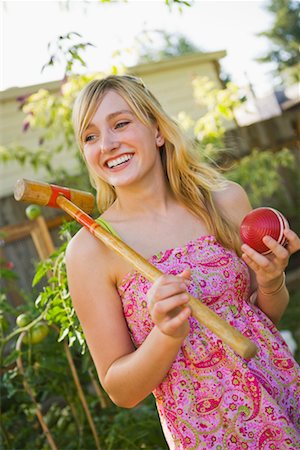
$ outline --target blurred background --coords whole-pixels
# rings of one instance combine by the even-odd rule
[[[75,144],[71,122],[72,104],[79,90],[87,81],[113,73],[127,73],[141,77],[172,117],[177,120],[196,145],[204,161],[218,165],[227,177],[240,183],[246,190],[254,207],[269,206],[279,209],[287,218],[292,228],[300,234],[300,168],[299,55],[300,33],[299,20],[300,4],[295,0],[234,1],[132,0],[124,1],[103,0],[99,1],[2,1],[1,6],[1,56],[0,103],[1,107],[0,184],[1,281],[0,306],[1,408],[1,444],[3,449],[121,449],[167,449],[151,396],[134,410],[123,410],[112,405],[100,386],[69,296],[64,263],[64,253],[67,242],[79,228],[62,211],[17,203],[12,195],[16,180],[23,177],[87,190],[94,194]],[[300,252],[292,256],[287,272],[287,282],[291,297],[290,304],[279,326],[296,358],[300,362]]]

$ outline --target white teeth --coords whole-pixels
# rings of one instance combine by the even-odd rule
[[[127,154],[113,160],[108,161],[107,164],[109,168],[112,168],[117,166],[125,162],[126,162],[131,159],[133,155],[131,154]]]

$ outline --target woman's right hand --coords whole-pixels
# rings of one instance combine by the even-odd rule
[[[179,276],[169,275],[163,275],[157,279],[147,293],[148,305],[151,317],[154,323],[160,330],[164,334],[177,339],[180,338],[184,339],[188,335],[190,328],[188,318],[191,314],[191,309],[187,304],[189,299],[188,296],[185,281],[190,278],[190,270],[184,270]]]

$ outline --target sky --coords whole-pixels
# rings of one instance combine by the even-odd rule
[[[84,40],[95,44],[84,55],[89,71],[107,70],[117,60],[112,57],[114,52],[121,51],[123,62],[129,66],[136,62],[134,53],[129,54],[125,49],[132,47],[137,36],[145,30],[163,29],[170,33],[181,33],[203,51],[212,51],[227,50],[227,56],[220,61],[225,72],[229,73],[233,81],[242,86],[250,81],[258,94],[268,90],[272,81],[269,65],[258,64],[254,59],[265,53],[269,47],[269,40],[255,35],[270,28],[272,17],[264,8],[267,0],[195,0],[192,7],[184,7],[181,14],[176,6],[170,11],[163,0],[129,0],[125,2],[101,3],[97,1],[48,1],[44,0],[28,1],[0,1],[1,31],[0,90],[57,80],[63,77],[63,66],[47,67],[41,74],[41,69],[49,58],[48,43],[56,41],[58,35],[64,35],[70,31],[80,33]]]

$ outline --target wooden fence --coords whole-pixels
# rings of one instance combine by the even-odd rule
[[[225,139],[225,144],[229,151],[234,156],[240,157],[249,153],[252,149],[256,148],[262,150],[278,151],[284,147],[300,151],[300,104],[289,110],[283,112],[282,115],[241,127],[237,127],[226,132]]]

